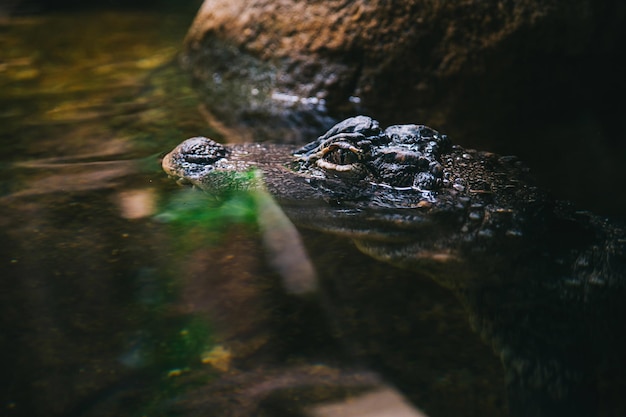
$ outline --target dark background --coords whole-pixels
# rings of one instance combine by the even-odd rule
[[[59,11],[114,8],[119,9],[140,9],[151,10],[155,9],[164,10],[188,10],[192,11],[198,8],[202,2],[201,0],[106,0],[93,2],[81,0],[0,0],[0,16],[5,15],[18,15],[44,13]]]

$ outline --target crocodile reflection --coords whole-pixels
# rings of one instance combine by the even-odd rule
[[[318,139],[295,151],[287,146],[260,144],[222,145],[206,138],[192,138],[182,143],[163,159],[163,169],[170,175],[209,192],[260,187],[268,190],[295,225],[350,237],[362,252],[383,261],[426,275],[453,292],[467,309],[472,326],[500,357],[505,370],[510,413],[515,416],[596,416],[599,402],[611,401],[602,390],[623,374],[626,314],[625,292],[626,236],[623,229],[600,217],[574,209],[569,203],[556,201],[534,185],[527,169],[516,158],[467,149],[451,143],[448,137],[423,125],[396,125],[383,130],[375,120],[360,115],[341,122]],[[262,174],[253,178],[235,175],[253,169]]]

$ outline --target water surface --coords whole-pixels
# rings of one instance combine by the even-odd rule
[[[208,406],[198,400],[220,373],[231,371],[232,352],[221,341],[239,339],[241,360],[250,375],[268,375],[255,361],[261,358],[264,364],[303,364],[334,356],[339,366],[360,348],[327,344],[327,330],[314,316],[296,317],[291,308],[267,305],[267,293],[281,300],[279,280],[266,259],[254,221],[253,204],[244,197],[229,202],[228,215],[202,217],[203,207],[214,204],[183,192],[161,172],[159,156],[187,137],[199,135],[221,138],[203,119],[187,76],[178,69],[177,54],[191,15],[136,13],[125,11],[13,18],[0,24],[0,315],[2,322],[0,365],[5,387],[0,394],[0,414],[19,416],[78,416],[171,415],[170,406],[182,402],[190,408]],[[502,373],[497,361],[469,330],[463,310],[449,294],[425,279],[421,294],[401,294],[419,308],[419,322],[399,332],[408,338],[372,342],[366,356],[374,357],[374,366],[389,372],[410,368],[419,377],[411,379],[413,399],[432,416],[503,415]],[[308,247],[320,273],[327,277],[353,277],[344,286],[356,294],[372,275],[399,283],[413,279],[412,275],[373,262],[346,243],[309,234]],[[400,300],[382,318],[340,307],[345,317],[370,317],[377,324],[360,329],[368,333],[393,322]],[[395,344],[414,343],[415,356],[409,360],[392,355]],[[163,222],[181,211],[184,222]]]

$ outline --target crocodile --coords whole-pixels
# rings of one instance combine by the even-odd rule
[[[262,189],[271,195],[296,226],[350,238],[360,251],[378,260],[425,275],[453,292],[465,308],[472,327],[501,359],[505,375],[509,412],[511,416],[594,416],[611,407],[606,388],[624,376],[626,337],[626,233],[622,226],[553,198],[536,185],[528,168],[515,157],[463,148],[429,126],[412,124],[381,128],[378,122],[364,115],[342,120],[322,136],[298,149],[284,145],[254,143],[224,145],[203,137],[187,139],[162,159],[163,169],[171,176],[215,195],[230,190]]]

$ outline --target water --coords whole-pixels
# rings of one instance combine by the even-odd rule
[[[3,388],[0,400],[0,415],[140,415],[167,381],[167,373],[187,366],[190,357],[212,347],[208,322],[168,310],[177,296],[175,249],[170,241],[170,230],[152,220],[163,198],[174,188],[161,173],[158,154],[189,134],[212,134],[196,111],[196,100],[176,64],[176,56],[190,16],[101,12],[16,18],[0,25],[0,109],[2,154],[0,158],[0,201],[2,238],[0,248]],[[143,383],[149,375],[158,383]]]
[[[0,394],[0,416],[75,416],[172,415],[172,410],[214,407],[197,401],[220,373],[231,371],[238,360],[249,373],[248,381],[273,375],[269,364],[286,362],[318,364],[326,357],[345,355],[345,349],[332,344],[318,312],[302,312],[283,299],[276,275],[264,257],[250,200],[232,201],[227,215],[210,220],[200,215],[211,201],[201,201],[197,211],[197,198],[180,190],[160,169],[159,156],[188,136],[203,135],[221,139],[203,119],[187,76],[179,70],[176,60],[190,15],[94,12],[13,18],[0,25],[0,134],[2,150],[0,154],[0,315],[2,322],[0,366],[5,387]],[[425,361],[417,366],[422,374],[419,401],[436,415],[454,415],[458,407],[472,407],[498,416],[503,407],[499,364],[468,330],[463,311],[447,293],[425,280],[423,323]],[[311,247],[334,274],[371,275],[373,262],[340,240],[342,265],[323,257],[330,242],[313,238]],[[183,222],[163,222],[163,214],[182,213]],[[267,306],[268,292],[287,307]],[[226,340],[240,343],[238,352],[221,343]],[[395,358],[386,367],[410,366]],[[383,274],[393,274],[388,266],[374,266]],[[469,346],[460,354],[454,342]],[[451,406],[447,398],[455,396],[459,405]]]
[[[470,329],[464,310],[450,293],[424,278],[418,294],[407,292],[419,277],[371,260],[346,240],[304,231],[306,246],[321,278],[342,303],[328,307],[286,295],[263,247],[256,222],[255,202],[245,195],[236,195],[225,204],[180,188],[161,171],[159,157],[187,137],[202,135],[222,139],[203,118],[188,77],[178,69],[177,54],[192,15],[94,12],[13,18],[0,24],[0,321],[0,366],[4,388],[0,392],[0,416],[125,416],[222,415],[220,409],[240,400],[240,412],[264,388],[288,379],[290,387],[264,407],[267,413],[338,395],[332,388],[336,370],[361,369],[363,365],[397,377],[394,382],[431,416],[505,416],[503,374],[498,360]],[[344,382],[341,393],[358,393],[360,388]],[[394,296],[379,297],[390,284],[397,290]],[[329,389],[306,390],[310,380]],[[363,303],[378,306],[371,310],[361,308]],[[404,315],[418,318],[407,325]],[[322,375],[332,381],[319,384]]]

